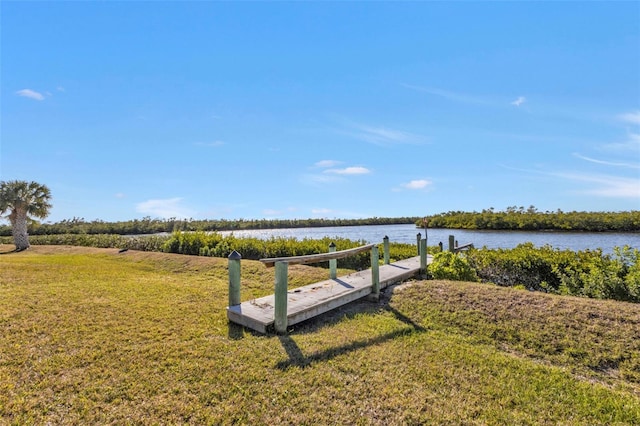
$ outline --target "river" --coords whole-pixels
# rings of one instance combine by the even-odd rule
[[[614,247],[621,247],[627,245],[640,250],[640,233],[602,233],[580,232],[538,231],[490,231],[443,229],[427,229],[427,236],[428,245],[436,245],[441,241],[447,248],[449,235],[454,235],[459,244],[473,243],[477,249],[485,246],[489,248],[512,248],[522,243],[531,242],[536,246],[550,245],[558,249],[568,249],[576,251],[601,248],[605,253],[612,253]],[[364,240],[368,243],[382,242],[384,236],[388,236],[391,242],[416,244],[416,233],[420,233],[424,239],[424,229],[417,228],[411,224],[406,225],[378,225],[273,229],[232,231],[238,237],[253,237],[261,239],[267,239],[273,237],[295,238],[301,240],[306,238],[313,239],[320,239],[326,237],[334,237],[345,238],[356,241]],[[231,231],[222,231],[221,234],[228,235]]]

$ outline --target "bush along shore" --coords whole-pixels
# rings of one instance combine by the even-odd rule
[[[478,212],[472,212],[454,211],[428,216],[415,222],[417,227],[424,227],[424,219],[426,219],[429,227],[438,228],[484,230],[521,230],[534,231],[547,230],[570,231],[605,232],[640,232],[640,211],[614,212],[563,212],[563,210],[540,212],[533,205],[526,209],[522,207],[510,207],[503,211],[496,211],[492,208]]]
[[[428,275],[432,278],[482,282],[555,294],[562,294],[601,299],[610,299],[640,303],[640,251],[627,247],[616,248],[613,254],[606,254],[599,250],[575,251],[554,249],[550,246],[536,247],[529,242],[512,249],[473,249],[463,253],[440,252],[437,246],[429,247],[429,252],[435,255],[433,263],[428,269]],[[306,255],[326,252],[330,243],[335,243],[338,251],[363,245],[364,241],[325,238],[319,240],[305,239],[301,241],[291,238],[273,238],[266,240],[254,238],[238,238],[232,235],[226,236],[216,233],[194,232],[175,232],[169,235],[162,235],[127,237],[106,234],[102,235],[77,234],[34,236],[30,238],[33,245],[65,245],[138,250],[226,258],[235,249],[244,259],[255,260],[262,258]],[[416,245],[390,243],[391,262],[417,256]],[[338,267],[356,270],[367,269],[371,263],[367,253],[339,260]],[[11,244],[11,238],[0,236],[0,243]]]

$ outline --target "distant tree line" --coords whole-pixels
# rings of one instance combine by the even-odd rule
[[[127,221],[109,222],[99,220],[87,221],[83,218],[73,218],[54,223],[40,223],[33,221],[29,224],[29,235],[90,234],[140,235],[162,233],[171,233],[177,231],[222,231],[233,230],[294,228],[372,225],[411,224],[417,221],[416,217],[381,218],[376,217],[361,219],[274,219],[202,220],[169,218],[171,219],[154,219],[147,217]],[[11,227],[7,225],[0,225],[0,236],[6,236],[11,235]]]
[[[528,208],[512,206],[503,211],[496,211],[492,208],[476,212],[453,211],[427,216],[428,226],[432,228],[468,229],[481,230],[526,230],[530,231],[547,230],[578,231],[603,232],[607,231],[630,232],[640,232],[640,211],[614,212],[565,212],[561,210],[540,212],[533,205]],[[424,227],[423,219],[416,220],[416,227]]]

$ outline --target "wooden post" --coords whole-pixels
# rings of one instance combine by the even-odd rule
[[[371,250],[371,263],[372,285],[372,290],[369,296],[369,300],[375,301],[379,300],[380,287],[379,272],[379,254],[377,246],[373,246]]]
[[[426,273],[427,265],[427,240],[425,239],[421,241],[420,252],[420,271],[421,275]]]
[[[455,238],[453,235],[449,235],[449,251],[451,252],[455,252]]]
[[[274,325],[276,333],[281,334],[285,334],[287,330],[287,302],[288,280],[288,264],[285,262],[275,262],[275,273],[274,318]]]
[[[337,277],[337,260],[335,259],[331,259],[330,261],[329,259],[330,275],[330,279],[336,279]],[[336,250],[336,246],[334,242],[331,242],[329,246],[329,252],[335,252]]]
[[[423,226],[425,231],[425,235],[424,239],[426,243],[425,243],[428,248],[428,231],[427,233],[428,225],[428,218],[426,217],[424,217],[423,222]]]
[[[383,252],[384,264],[386,265],[390,264],[389,242],[389,237],[385,236],[383,239]]]
[[[233,306],[241,304],[240,292],[241,273],[240,275],[241,268],[241,255],[235,250],[228,257],[229,290],[229,306]]]
[[[420,248],[421,234],[419,233],[417,233],[416,238],[417,242],[417,246],[418,256],[420,253]]]

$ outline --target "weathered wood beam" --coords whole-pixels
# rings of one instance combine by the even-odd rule
[[[340,259],[354,255],[371,250],[377,244],[370,244],[350,249],[333,252],[299,256],[287,257],[271,258],[259,259],[267,267],[273,267],[276,262],[285,262],[290,265],[317,263],[336,259]]]

